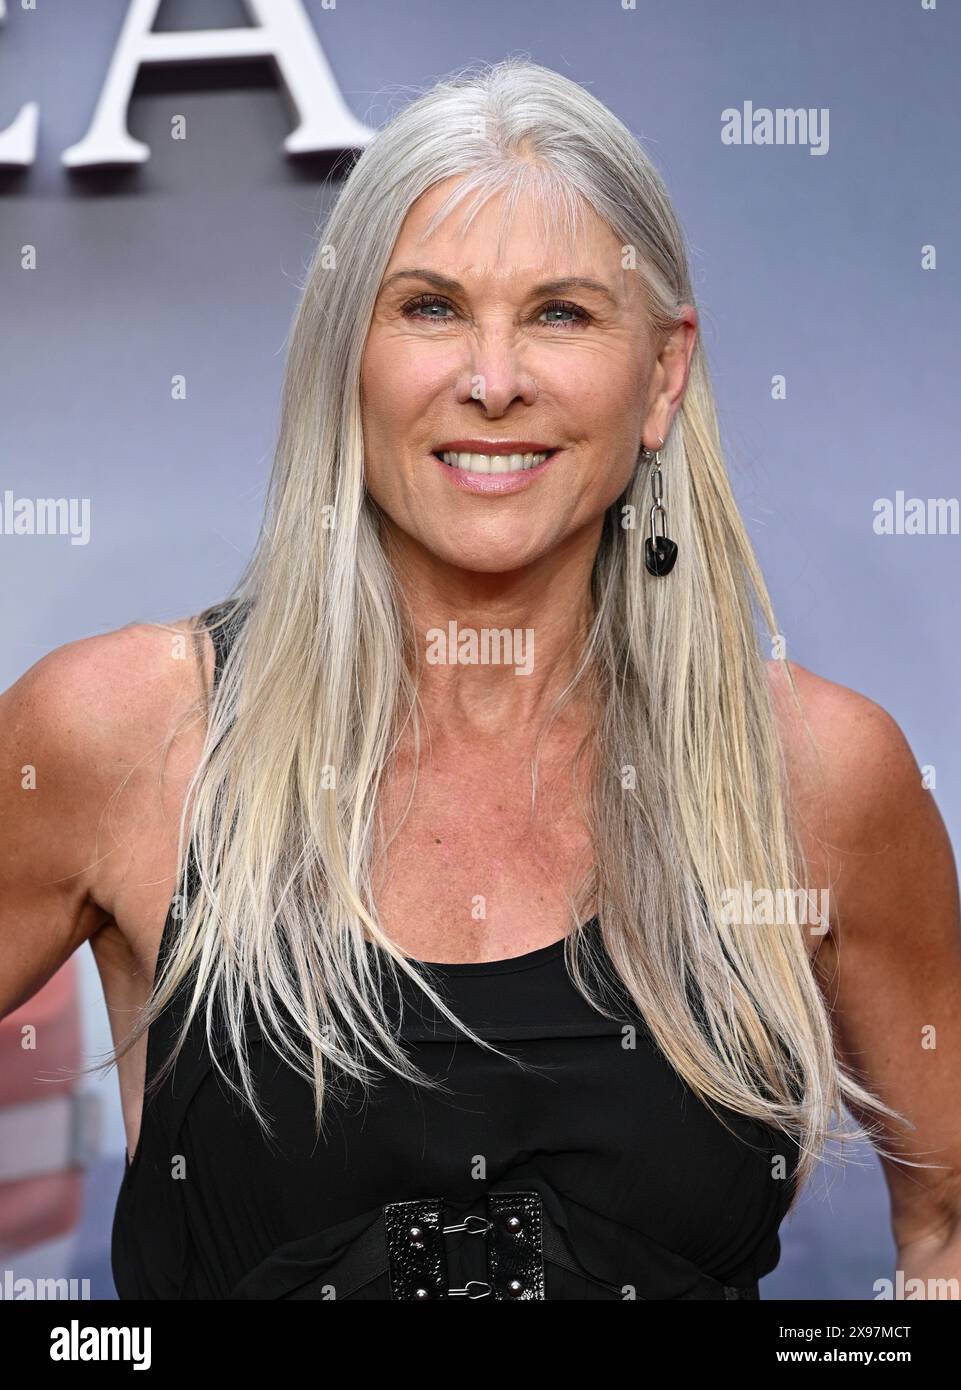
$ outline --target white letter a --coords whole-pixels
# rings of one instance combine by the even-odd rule
[[[269,56],[273,61],[300,118],[300,123],[284,140],[287,154],[317,153],[332,150],[363,148],[376,133],[355,118],[346,106],[300,0],[243,0],[254,22],[254,27],[153,33],[152,26],[161,0],[131,0],[130,5],[90,127],[83,139],[63,152],[62,161],[67,167],[141,163],[149,159],[150,147],[130,136],[126,126],[127,108],[140,65],[153,63],[174,64],[196,61],[227,61]]]

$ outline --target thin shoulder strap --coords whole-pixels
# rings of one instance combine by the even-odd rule
[[[250,607],[250,600],[220,602],[205,609],[198,615],[200,626],[209,630],[214,651],[214,667],[211,692],[212,696],[220,678],[231,645],[238,629]],[[184,874],[184,892],[189,901],[198,888],[196,858],[192,840],[188,845]],[[161,942],[161,961],[170,934],[165,930]],[[227,621],[223,621],[228,613]]]
[[[215,690],[222,673],[229,650],[250,606],[250,600],[237,600],[218,603],[208,608],[200,615],[203,623],[209,630],[214,651],[214,667],[211,693]]]

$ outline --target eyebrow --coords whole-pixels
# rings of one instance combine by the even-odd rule
[[[605,297],[613,304],[617,305],[619,301],[610,288],[602,282],[588,277],[573,276],[544,281],[533,287],[532,296],[558,294],[577,289],[594,291]],[[394,272],[384,282],[382,289],[386,290],[398,281],[408,279],[419,279],[431,284],[436,288],[455,293],[465,293],[465,288],[459,281],[425,268],[412,268]]]

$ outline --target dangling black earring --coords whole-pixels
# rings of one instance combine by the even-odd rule
[[[650,535],[645,541],[645,564],[649,572],[656,577],[663,577],[673,569],[678,553],[677,544],[667,536],[666,514],[661,490],[662,480],[660,469],[660,450],[653,451],[644,447],[643,454],[646,460],[655,460],[651,475],[653,502],[650,513]],[[659,534],[655,524],[659,513],[661,520],[661,529]],[[660,446],[665,441],[659,437]]]

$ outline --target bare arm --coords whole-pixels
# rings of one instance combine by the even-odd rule
[[[96,869],[96,740],[89,727],[89,705],[83,696],[93,670],[89,642],[70,643],[43,657],[0,697],[0,1018],[33,996],[83,942],[103,924],[105,915],[90,897]]]
[[[912,1168],[881,1159],[890,1194],[892,1227],[898,1250],[898,1265],[908,1277],[961,1279],[961,916],[956,865],[944,823],[902,730],[886,711],[865,697],[804,672],[800,694],[822,753],[823,790],[817,817],[831,870],[832,928],[815,959],[816,975],[830,1007],[837,1054],[874,1093],[908,1119],[913,1129],[886,1122],[881,1136],[886,1147],[907,1159],[939,1167]]]

